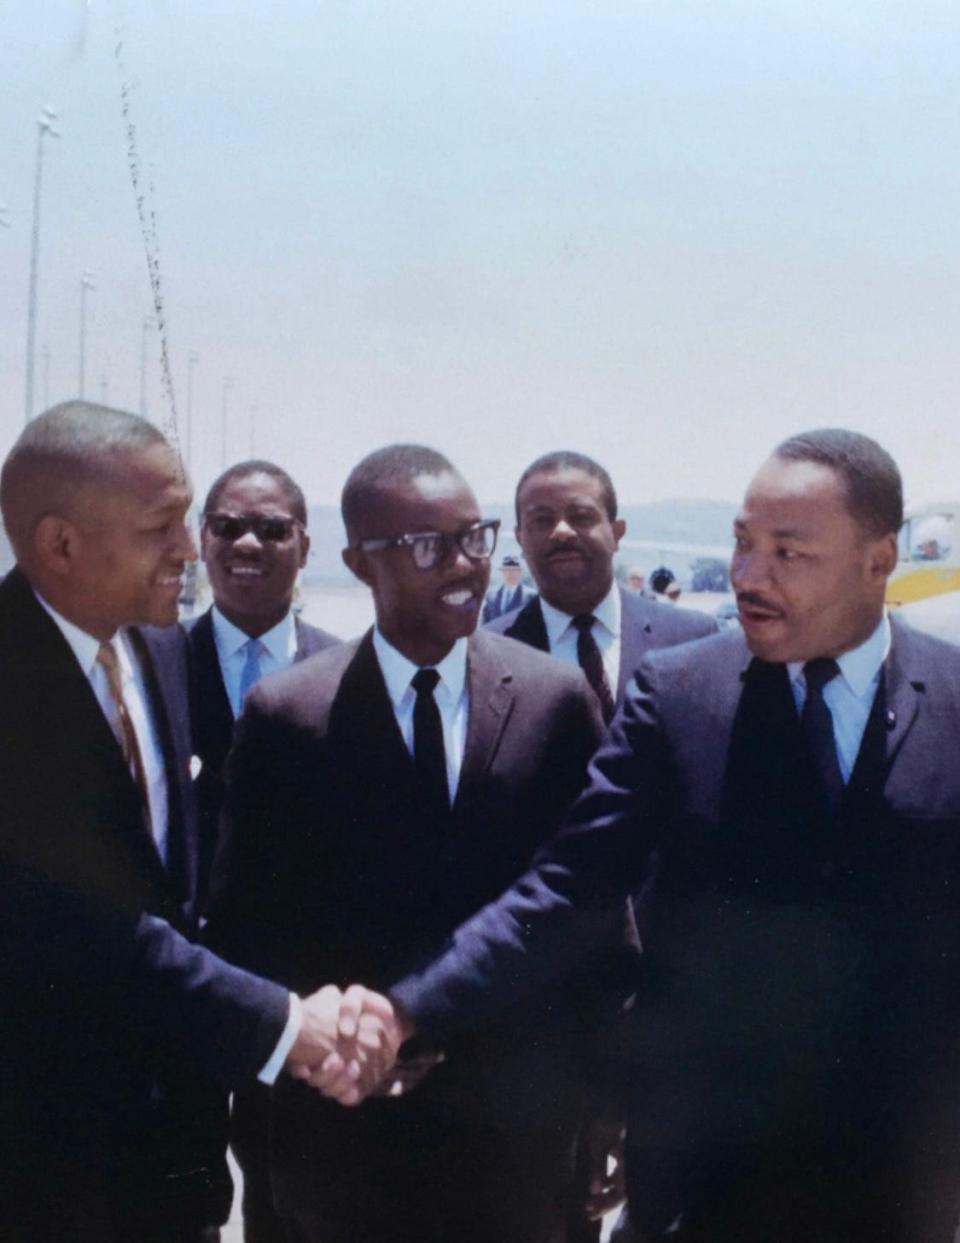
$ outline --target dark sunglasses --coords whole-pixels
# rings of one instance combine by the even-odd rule
[[[429,570],[447,559],[456,546],[470,559],[479,561],[488,560],[495,549],[500,519],[480,521],[454,534],[434,532],[410,533],[391,538],[367,539],[357,542],[356,548],[371,551],[400,547],[406,548],[417,569]]]
[[[220,513],[203,514],[202,521],[205,529],[217,538],[233,542],[252,531],[260,542],[282,542],[290,538],[295,528],[304,526],[299,520],[292,517],[252,515],[237,516]]]

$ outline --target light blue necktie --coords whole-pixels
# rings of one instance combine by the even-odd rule
[[[262,675],[260,660],[261,655],[264,649],[259,639],[250,638],[244,646],[246,657],[241,673],[238,695],[238,715],[242,712],[247,695]]]

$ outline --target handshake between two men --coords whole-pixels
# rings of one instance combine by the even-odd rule
[[[400,1095],[414,1087],[444,1055],[432,1053],[396,1064],[400,1047],[413,1033],[409,1020],[396,1011],[389,999],[356,983],[343,991],[334,985],[325,986],[301,1001],[301,1029],[286,1061],[287,1072],[345,1106],[358,1105],[370,1095]]]

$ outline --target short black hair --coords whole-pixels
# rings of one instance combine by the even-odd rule
[[[236,479],[243,479],[259,473],[266,474],[277,482],[285,494],[291,513],[305,528],[308,520],[307,507],[303,491],[286,470],[272,462],[259,459],[250,459],[231,466],[220,475],[210,487],[204,503],[203,514],[215,512],[221,496],[229,484]]]
[[[351,544],[357,537],[364,518],[375,506],[380,493],[391,486],[408,484],[418,477],[459,473],[447,458],[438,452],[422,445],[399,443],[384,447],[369,454],[353,468],[344,486],[341,497],[341,512],[348,539]]]
[[[537,459],[527,467],[519,479],[515,492],[515,507],[517,524],[520,525],[519,499],[521,490],[531,476],[541,473],[556,472],[567,469],[578,469],[597,479],[601,485],[603,504],[608,517],[611,522],[617,518],[618,504],[616,492],[609,474],[601,465],[587,455],[571,450],[558,450],[546,454]]]
[[[898,532],[903,522],[903,493],[901,475],[893,458],[876,441],[860,433],[838,428],[822,428],[792,436],[780,444],[774,451],[774,456],[787,461],[812,462],[831,468],[843,479],[846,488],[850,515],[872,536],[879,537]]]
[[[124,490],[128,455],[162,445],[174,451],[160,429],[137,414],[81,400],[68,400],[52,407],[27,423],[6,459],[0,473],[0,507],[7,533],[18,559],[28,555],[28,543],[43,513],[56,512],[67,517],[84,487],[116,492]]]

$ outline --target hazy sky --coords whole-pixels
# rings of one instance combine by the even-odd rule
[[[63,138],[45,142],[36,377],[38,409],[46,389],[41,346],[49,347],[49,401],[77,395],[80,274],[92,269],[98,287],[88,295],[86,396],[138,409],[142,320],[152,300],[128,166],[120,87],[127,84],[142,173],[152,183],[173,381],[183,429],[188,351],[195,350],[193,473],[202,488],[219,467],[223,385],[228,376],[229,460],[257,453],[287,465],[315,501],[335,501],[346,472],[368,450],[392,439],[419,439],[449,453],[487,499],[508,498],[520,467],[548,448],[579,447],[608,464],[625,501],[685,495],[736,498],[759,459],[784,434],[831,422],[874,433],[897,457],[914,496],[960,493],[960,419],[957,410],[960,298],[960,8],[955,1],[811,0],[620,0],[296,0],[0,0],[0,192],[11,225],[0,232],[0,453],[23,426],[26,312],[37,114],[47,104],[58,111]],[[149,334],[148,412],[159,421],[170,418],[161,390],[157,334]]]

